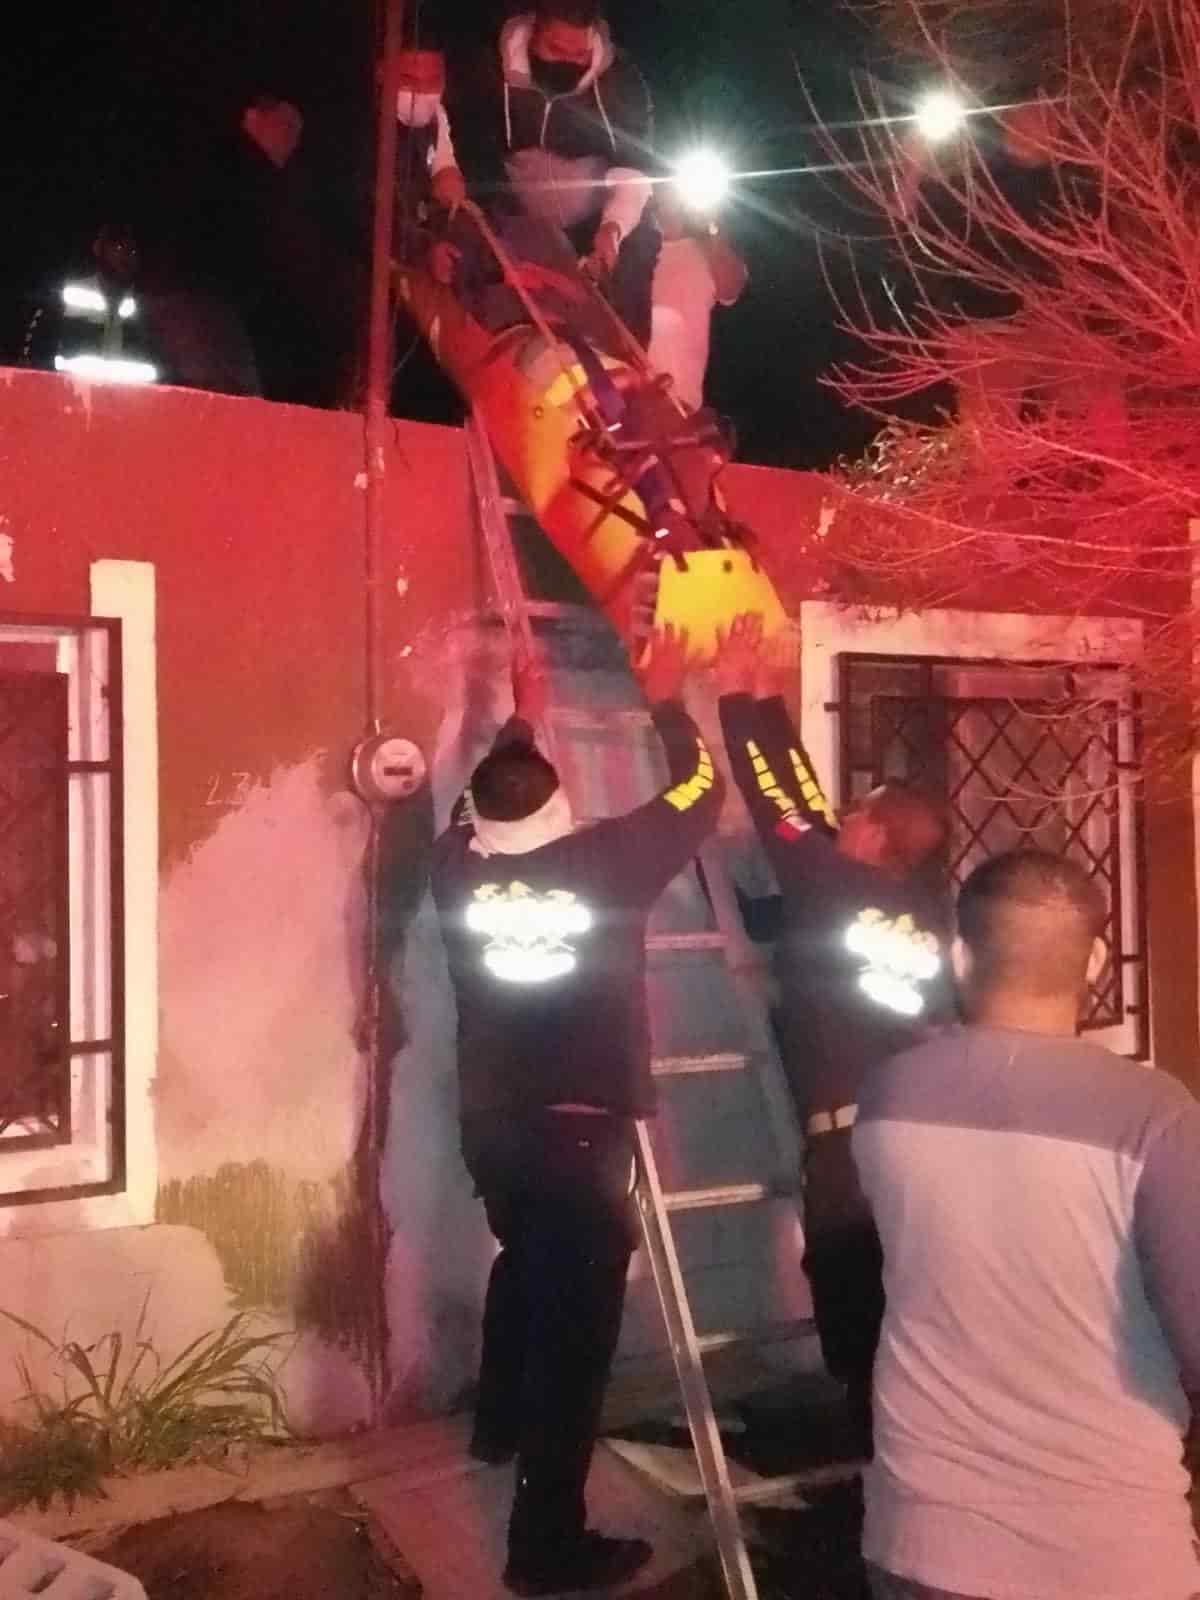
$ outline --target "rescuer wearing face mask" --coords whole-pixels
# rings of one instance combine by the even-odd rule
[[[949,987],[935,927],[938,918],[914,875],[945,844],[946,821],[929,800],[901,783],[887,783],[868,793],[836,823],[781,696],[795,668],[793,648],[763,641],[760,618],[737,617],[719,648],[716,666],[720,717],[731,769],[779,886],[782,918],[776,968],[780,997],[777,1025],[782,1058],[805,1143],[803,1160],[805,1259],[826,1369],[845,1386],[858,1449],[871,1449],[871,1376],[884,1304],[879,1239],[859,1186],[850,1147],[859,1085],[865,1073],[923,1037],[932,1021],[942,1020]]]
[[[403,195],[411,193],[418,199],[430,198],[435,204],[452,211],[466,199],[466,187],[458,165],[444,100],[446,85],[445,58],[440,48],[413,46],[398,52],[393,68],[399,136],[397,152],[397,177]]]
[[[486,94],[463,100],[461,123],[473,134],[472,179],[478,177],[481,191],[505,191],[522,215],[564,230],[599,275],[612,272],[622,247],[638,226],[651,191],[646,169],[654,130],[650,92],[634,61],[614,47],[597,0],[538,0],[534,10],[512,17],[501,30],[498,52],[489,69],[490,88]]]
[[[654,1111],[645,980],[645,938],[649,909],[717,824],[724,786],[699,735],[678,698],[687,663],[685,638],[667,630],[652,641],[640,674],[667,760],[668,788],[627,815],[576,828],[555,768],[535,749],[533,731],[544,692],[536,675],[518,671],[514,680],[515,717],[504,726],[434,849],[432,883],[457,1001],[459,1085],[463,1154],[501,1248],[488,1283],[473,1454],[490,1462],[518,1459],[504,1583],[517,1594],[542,1595],[619,1584],[644,1564],[652,1551],[642,1540],[609,1538],[587,1529],[584,1490],[607,1377],[620,1328],[628,1264],[636,1239],[633,1191],[634,1119]]]
[[[453,237],[455,213],[467,198],[466,185],[457,158],[445,104],[446,78],[445,57],[441,49],[428,44],[411,44],[393,58],[391,80],[395,88],[398,131],[396,158],[397,208],[397,256],[405,261],[428,252],[429,267],[439,282],[451,283],[461,252]]]

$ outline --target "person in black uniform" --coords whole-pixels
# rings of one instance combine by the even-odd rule
[[[760,618],[740,617],[723,638],[717,661],[720,719],[732,770],[779,885],[782,917],[777,964],[781,1055],[804,1136],[805,1264],[824,1361],[831,1374],[844,1383],[857,1447],[870,1454],[872,1370],[883,1310],[882,1261],[877,1233],[860,1189],[850,1149],[859,1084],[865,1072],[916,1042],[947,1002],[936,910],[915,880],[918,869],[945,843],[945,819],[927,798],[893,781],[870,791],[843,816],[839,827],[786,710],[781,691],[795,664],[764,644]]]
[[[488,1282],[473,1453],[491,1462],[518,1457],[504,1581],[517,1594],[534,1595],[620,1583],[644,1564],[652,1551],[642,1540],[608,1538],[587,1530],[584,1491],[605,1387],[620,1328],[628,1263],[637,1239],[633,1206],[634,1119],[655,1111],[644,975],[646,924],[650,907],[717,824],[724,786],[696,729],[677,699],[686,666],[686,638],[667,630],[653,640],[640,675],[667,758],[669,787],[629,814],[576,830],[556,771],[534,746],[542,680],[527,670],[514,675],[515,712],[476,771],[433,855],[432,883],[458,1006],[458,1064],[463,1154],[501,1248]]]

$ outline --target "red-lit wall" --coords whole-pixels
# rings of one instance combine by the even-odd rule
[[[265,1305],[310,1331],[331,1359],[312,1365],[306,1416],[329,1427],[363,1410],[360,1376],[373,1308],[360,1266],[366,1233],[354,1162],[362,1128],[365,1075],[355,1036],[361,992],[363,810],[346,790],[346,762],[367,718],[361,419],[187,392],[81,386],[47,374],[3,371],[0,375],[0,535],[12,540],[13,582],[0,581],[0,614],[87,614],[90,562],[117,558],[153,563],[157,583],[161,873],[160,998],[162,1041],[155,1088],[161,1220],[208,1251],[203,1283],[223,1278],[232,1303]],[[395,1233],[387,1274],[393,1380],[405,1404],[438,1404],[451,1396],[470,1356],[486,1242],[454,1149],[452,1036],[440,1012],[419,1020],[398,1062],[383,1187]],[[489,596],[481,549],[473,532],[463,440],[458,431],[398,421],[391,429],[379,571],[383,715],[432,753],[463,706],[462,642]],[[1149,879],[1160,1061],[1187,1076],[1196,1055],[1194,866],[1190,801],[1175,794],[1151,811]],[[809,557],[823,493],[819,477],[735,466],[725,479],[732,510],[759,533],[763,554],[793,601],[812,589]],[[425,921],[415,929],[408,984],[418,992],[437,968],[436,934]]]

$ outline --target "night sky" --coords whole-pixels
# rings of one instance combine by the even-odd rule
[[[366,189],[372,11],[370,0],[240,0],[128,0],[81,9],[24,7],[6,22],[4,78],[0,78],[0,172],[8,245],[0,271],[0,358],[15,360],[31,294],[81,261],[97,224],[121,219],[186,240],[199,228],[220,232],[219,153],[247,93],[266,85],[300,104],[306,115],[305,139],[334,198],[349,210]],[[852,260],[866,277],[878,277],[885,255],[871,236],[879,227],[830,177],[796,176],[744,184],[723,220],[749,261],[752,285],[740,307],[716,317],[710,399],[737,423],[743,459],[797,465],[820,464],[866,440],[869,423],[847,415],[818,379],[853,347],[837,329],[825,274],[848,290]],[[827,118],[852,116],[854,79],[870,69],[888,93],[903,94],[902,75],[835,0],[610,0],[609,16],[619,41],[634,52],[654,91],[663,155],[682,148],[695,136],[726,150],[742,170],[791,167],[825,159],[798,76]],[[508,8],[479,0],[425,0],[453,59],[494,33]],[[417,393],[406,406],[402,382],[396,408],[419,411],[426,402]]]

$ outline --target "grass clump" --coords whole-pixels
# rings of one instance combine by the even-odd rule
[[[279,1377],[285,1334],[255,1332],[250,1313],[235,1314],[221,1328],[202,1334],[166,1363],[144,1335],[148,1300],[144,1302],[132,1338],[113,1331],[86,1345],[73,1341],[59,1342],[25,1319],[0,1309],[0,1316],[46,1350],[59,1378],[53,1390],[36,1380],[28,1361],[18,1357],[17,1368],[22,1380],[21,1419],[0,1423],[0,1512],[31,1503],[45,1509],[58,1496],[71,1506],[82,1497],[101,1497],[106,1474],[158,1470],[186,1461],[222,1455],[234,1444],[290,1437]]]

